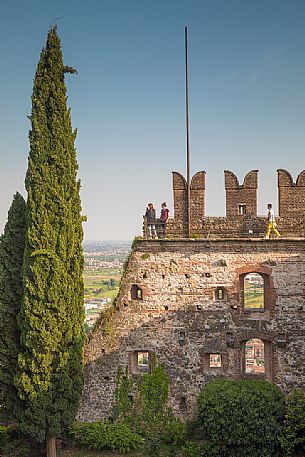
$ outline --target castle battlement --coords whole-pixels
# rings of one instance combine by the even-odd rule
[[[199,171],[192,177],[190,187],[190,227],[188,227],[188,201],[187,182],[183,175],[177,172],[172,173],[173,181],[174,217],[169,219],[167,229],[168,238],[188,238],[188,233],[193,238],[259,238],[263,237],[266,231],[266,217],[258,216],[257,211],[258,170],[251,170],[245,177],[242,185],[232,171],[224,170],[224,176],[226,199],[226,217],[210,217],[205,215],[205,171]],[[284,238],[305,237],[305,170],[300,173],[294,183],[289,171],[278,169],[278,199],[279,215],[276,219],[278,230]],[[147,224],[144,218],[143,235],[147,239]]]

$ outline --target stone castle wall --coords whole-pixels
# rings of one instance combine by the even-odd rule
[[[85,386],[78,419],[90,421],[111,416],[118,367],[128,367],[130,376],[142,376],[135,367],[135,356],[138,351],[146,351],[157,356],[158,361],[164,364],[171,380],[170,391],[170,401],[176,415],[189,419],[194,413],[196,398],[201,388],[209,381],[220,375],[233,379],[264,378],[280,386],[286,392],[297,386],[305,388],[305,240],[290,239],[273,241],[239,239],[231,240],[139,240],[131,255],[127,270],[123,278],[115,309],[95,330],[88,342],[85,354]],[[250,311],[244,307],[243,277],[248,272],[258,272],[264,277],[265,305],[263,310]],[[244,360],[245,342],[252,338],[260,338],[265,344],[265,374],[245,374]],[[210,368],[209,363],[209,354],[221,354],[222,368]],[[223,298],[218,300],[217,289],[223,289]],[[140,292],[137,297],[132,290],[135,286]]]
[[[253,170],[246,174],[242,185],[240,184],[235,174],[228,170],[224,171],[226,199],[226,217],[206,217],[205,212],[205,172],[201,171],[195,174],[191,180],[190,197],[190,231],[191,237],[199,237],[206,238],[263,237],[266,231],[266,217],[257,217],[258,170]],[[295,184],[290,174],[286,170],[278,169],[278,197],[279,215],[276,219],[279,231],[282,237],[305,237],[305,171],[300,172]],[[169,238],[188,238],[188,211],[187,184],[185,178],[179,173],[173,171],[174,218],[169,218],[167,234]],[[147,238],[147,231],[146,220],[144,220],[143,235]]]

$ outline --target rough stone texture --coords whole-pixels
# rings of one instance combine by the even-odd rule
[[[187,236],[188,208],[187,187],[187,183],[184,177],[179,172],[173,172],[173,189],[174,203],[175,225],[175,229],[177,233],[181,237]],[[190,185],[190,216],[191,224],[195,224],[202,221],[205,216],[205,171],[200,171],[193,176]]]
[[[226,200],[226,215],[229,217],[240,216],[240,206],[244,207],[246,216],[257,217],[257,190],[258,186],[257,179],[258,170],[252,170],[246,175],[244,179],[244,183],[240,185],[237,178],[235,174],[230,171],[226,170],[224,172],[225,178]]]
[[[226,217],[205,217],[205,172],[201,171],[194,175],[191,182],[190,237],[203,238],[212,238],[261,237],[265,235],[267,223],[266,217],[257,217],[257,170],[252,170],[245,176],[243,184],[240,185],[235,174],[227,170],[224,172],[225,178],[226,200]],[[279,211],[280,217],[276,218],[278,229],[282,237],[305,237],[305,171],[301,172],[294,185],[290,174],[284,170],[278,170],[279,200]],[[171,238],[183,238],[188,237],[188,217],[187,184],[185,178],[177,172],[173,172],[174,218],[170,218],[168,222],[167,235]],[[143,236],[147,239],[147,225],[144,217]],[[239,209],[242,205],[246,207],[246,214],[239,214]],[[157,230],[159,235],[160,220],[157,220]]]
[[[289,172],[282,169],[277,170],[278,174],[278,189],[279,211],[279,215],[283,217],[296,217],[305,215],[305,171],[303,171],[299,174],[295,184]]]
[[[115,310],[96,329],[90,338],[85,351],[85,384],[79,419],[89,421],[111,416],[116,377],[119,366],[132,368],[135,351],[146,351],[156,354],[158,361],[164,364],[170,376],[170,401],[176,415],[186,419],[193,416],[197,394],[207,382],[220,375],[234,379],[257,377],[267,379],[287,391],[297,386],[305,388],[305,244],[304,240],[288,239],[265,241],[256,239],[214,240],[139,240],[131,255],[126,273],[123,278]],[[259,272],[265,279],[265,309],[260,311],[245,310],[243,303],[243,276],[249,272]],[[244,359],[245,342],[252,338],[259,338],[264,342],[266,374],[245,374]],[[222,357],[222,368],[209,368],[209,354],[219,353]],[[143,300],[131,300],[130,289],[136,283],[143,291]],[[224,300],[216,300],[216,287],[225,287]],[[181,332],[185,332],[185,340],[181,339]]]

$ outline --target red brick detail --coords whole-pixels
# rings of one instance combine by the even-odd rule
[[[275,307],[276,301],[276,295],[272,275],[272,270],[271,268],[255,264],[250,264],[245,267],[239,268],[236,271],[238,276],[237,281],[237,290],[239,290],[239,303],[240,313],[250,314],[249,313],[254,315],[260,312],[257,311],[244,310],[244,279],[247,274],[252,273],[257,273],[261,274],[264,280],[264,312],[270,313],[270,316],[274,314]]]

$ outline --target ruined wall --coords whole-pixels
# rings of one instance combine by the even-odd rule
[[[258,377],[270,380],[287,391],[296,386],[305,387],[305,368],[304,364],[305,348],[305,241],[293,240],[266,241],[258,240],[217,240],[213,241],[195,240],[174,240],[150,241],[140,240],[132,254],[117,300],[117,308],[104,325],[98,327],[87,344],[85,355],[85,385],[79,416],[80,420],[92,420],[111,416],[111,412],[118,366],[129,367],[131,375],[136,377],[141,375],[133,372],[134,354],[138,351],[147,351],[155,355],[165,366],[171,378],[170,400],[175,413],[185,419],[193,416],[197,394],[207,382],[220,375],[234,379]],[[265,279],[265,306],[264,310],[250,311],[244,308],[243,277],[248,272],[259,272]],[[245,373],[244,366],[245,341],[251,338],[259,338],[264,342],[266,373],[262,375]],[[222,368],[211,368],[208,363],[210,354],[221,354]],[[131,285],[137,285],[142,292],[141,299],[132,300]],[[223,299],[218,299],[216,292],[219,287],[223,288],[224,294]]]

